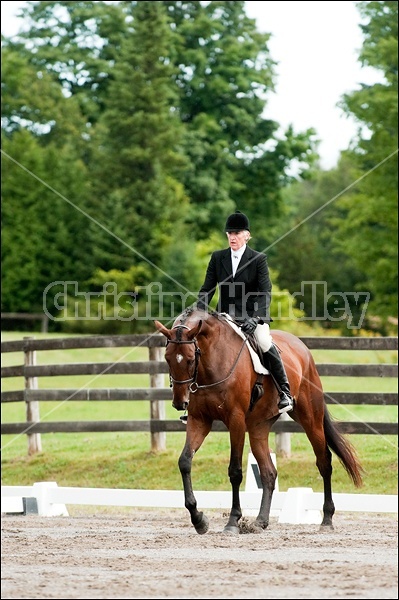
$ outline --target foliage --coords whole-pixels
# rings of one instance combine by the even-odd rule
[[[177,80],[180,90],[180,111],[182,120],[187,127],[186,151],[191,160],[183,181],[191,200],[187,218],[198,237],[202,238],[215,229],[222,230],[226,215],[238,206],[255,218],[262,211],[276,213],[285,168],[295,159],[304,160],[303,171],[314,161],[312,131],[295,136],[291,127],[281,140],[277,137],[278,123],[264,118],[265,99],[274,88],[275,71],[268,47],[270,35],[257,32],[254,20],[245,16],[245,2],[209,2],[205,7],[199,2],[164,2],[177,28],[181,42],[177,46],[176,64],[180,65]]]
[[[14,132],[11,138],[3,136],[3,152],[8,166],[2,171],[2,264],[3,268],[2,311],[37,312],[43,310],[44,304],[51,312],[54,304],[53,283],[57,281],[79,281],[88,277],[94,267],[90,260],[90,251],[87,236],[86,219],[79,210],[71,209],[71,204],[79,208],[87,192],[85,167],[68,144],[57,149],[53,142],[44,147],[28,130]]]
[[[359,334],[359,326],[385,334],[397,332],[397,69],[397,2],[365,2],[358,5],[364,22],[361,26],[365,39],[359,58],[363,64],[379,70],[384,81],[373,85],[362,85],[360,89],[346,94],[340,104],[347,114],[355,117],[359,124],[359,135],[348,150],[342,153],[337,167],[327,172],[314,172],[308,181],[295,183],[285,190],[281,220],[269,233],[269,239],[276,239],[268,246],[269,262],[278,270],[278,284],[296,295],[309,319],[313,317],[326,328],[339,327],[344,335]]]
[[[56,279],[76,281],[79,286],[90,288],[90,280],[97,269],[122,271],[147,266],[149,281],[158,280],[191,290],[198,288],[198,268],[189,268],[195,243],[221,230],[226,215],[238,202],[255,215],[260,204],[276,212],[285,169],[294,158],[303,157],[305,170],[312,161],[311,140],[307,133],[296,136],[291,130],[282,141],[274,137],[279,125],[262,117],[267,95],[274,87],[274,64],[267,45],[269,35],[257,32],[254,21],[245,15],[245,2],[210,2],[206,6],[198,2],[32,2],[21,12],[29,24],[27,31],[12,39],[3,38],[3,130],[8,139],[7,151],[16,158],[18,134],[29,131],[33,138],[20,162],[28,166],[31,152],[38,150],[38,155],[50,153],[60,164],[55,167],[44,160],[40,177],[73,202],[65,206],[55,228],[44,206],[51,198],[35,200],[35,219],[25,223],[21,236],[14,236],[10,219],[4,220],[4,307],[12,311],[36,310],[45,286]],[[24,222],[23,207],[12,194],[18,183],[19,169],[7,169],[3,174],[4,188],[16,222]],[[12,278],[20,279],[19,272],[27,282],[24,290],[10,283]],[[242,192],[252,178],[251,193],[242,203]],[[265,177],[271,182],[268,198],[264,196]],[[49,252],[59,267],[48,269]],[[61,189],[53,184],[53,171],[57,182],[70,181]],[[50,232],[37,245],[41,230]],[[33,246],[36,268],[31,267]],[[26,239],[26,250],[17,247]],[[81,190],[77,201],[74,185]],[[46,282],[40,275],[51,272]],[[24,252],[31,258],[25,265]],[[28,309],[27,298],[34,300]],[[33,188],[34,180],[25,189]]]
[[[176,94],[173,78],[174,70],[169,59],[169,48],[173,46],[173,34],[168,25],[161,3],[139,2],[134,10],[134,28],[122,42],[119,59],[113,70],[113,78],[109,85],[107,106],[99,120],[100,130],[99,135],[94,135],[94,141],[99,150],[94,153],[93,175],[95,180],[96,212],[102,222],[108,223],[121,240],[129,243],[128,252],[121,252],[118,260],[112,251],[108,259],[102,248],[100,260],[103,269],[126,268],[132,263],[150,265],[149,273],[154,275],[158,267],[162,268],[163,256],[176,227],[182,222],[187,203],[184,190],[176,176],[186,162],[180,148],[182,133],[181,123],[174,111]],[[108,198],[108,202],[103,203],[102,198]],[[104,236],[102,231],[99,247]]]
[[[342,157],[337,168],[327,172],[320,172],[309,181],[290,186],[284,193],[285,217],[282,224],[274,229],[277,242],[269,251],[270,261],[278,271],[278,284],[287,288],[305,313],[307,320],[319,323],[324,328],[337,328],[345,335],[358,334],[360,327],[365,326],[368,306],[367,288],[360,287],[365,274],[356,268],[354,260],[339,247],[332,232],[339,228],[345,215],[339,200],[343,195],[350,201],[354,194],[352,187],[357,175],[350,161]]]
[[[137,327],[138,322],[137,318],[143,316],[138,311],[137,297],[140,289],[149,278],[149,269],[144,265],[137,265],[125,271],[114,269],[107,272],[98,268],[89,282],[91,288],[85,291],[84,296],[80,290],[71,290],[65,300],[65,305],[62,312],[57,313],[57,319],[66,319],[63,323],[63,330],[67,332],[99,334],[104,333],[113,334],[134,333],[140,330]]]
[[[346,94],[341,106],[360,123],[359,137],[330,174],[317,171],[317,138],[314,129],[296,133],[291,125],[281,134],[279,124],[264,117],[268,96],[275,90],[276,66],[269,49],[270,34],[257,31],[255,21],[245,14],[245,2],[90,2],[32,2],[21,12],[30,26],[15,38],[2,38],[3,168],[2,311],[41,311],[45,289],[55,281],[73,281],[81,289],[96,291],[98,273],[115,274],[118,281],[146,287],[158,282],[168,294],[169,313],[173,295],[183,302],[182,293],[197,293],[211,250],[224,244],[221,235],[226,215],[237,207],[247,213],[251,222],[254,248],[268,253],[270,266],[276,271],[274,287],[296,293],[300,281],[327,281],[329,291],[371,291],[370,315],[365,325],[384,332],[396,317],[397,173],[394,156],[397,146],[397,2],[359,2],[364,41],[359,60],[381,72],[385,81]],[[109,322],[87,324],[88,330],[105,331],[113,327]],[[355,300],[349,307],[357,320],[362,308]],[[291,167],[295,167],[299,181],[292,186]],[[309,315],[309,300],[305,293],[303,310]],[[142,322],[129,325],[129,330],[140,330]],[[317,298],[317,310],[323,309],[322,298]],[[335,200],[348,185],[352,189]],[[327,308],[335,310],[334,297]]]
[[[372,292],[372,311],[374,316],[379,316],[380,331],[391,317],[397,317],[397,198],[398,180],[397,173],[398,117],[397,103],[398,97],[398,2],[358,2],[360,12],[366,23],[361,26],[365,37],[360,57],[361,63],[379,70],[384,80],[371,86],[362,85],[360,89],[345,95],[342,104],[348,114],[352,114],[362,125],[356,147],[351,154],[359,168],[362,178],[357,187],[356,194],[350,198],[344,197],[340,203],[344,215],[338,231],[337,240],[344,252],[352,257],[353,263],[363,275],[360,283]]]

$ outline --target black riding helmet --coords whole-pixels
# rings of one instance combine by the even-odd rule
[[[249,221],[246,215],[240,211],[237,210],[236,212],[230,215],[227,219],[225,227],[225,232],[240,231],[246,230],[250,232],[250,226]]]

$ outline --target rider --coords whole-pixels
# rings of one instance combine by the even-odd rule
[[[272,320],[270,316],[271,284],[266,256],[250,248],[247,243],[251,237],[249,220],[244,213],[237,211],[227,218],[225,229],[229,243],[229,248],[213,252],[209,262],[204,283],[199,291],[197,304],[198,308],[206,310],[218,285],[219,291],[218,312],[227,313],[239,323],[243,332],[247,335],[253,334],[258,342],[262,351],[264,364],[269,371],[276,385],[279,395],[279,401],[278,405],[279,413],[284,413],[292,410],[294,404],[286,372],[278,350],[273,341],[270,332],[269,324]]]

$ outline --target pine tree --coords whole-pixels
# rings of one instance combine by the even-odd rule
[[[133,263],[146,261],[155,268],[162,266],[162,256],[179,223],[183,219],[186,200],[184,190],[177,177],[185,162],[181,149],[181,141],[184,133],[181,125],[173,75],[174,71],[169,53],[173,43],[173,34],[162,2],[138,2],[132,12],[133,17],[132,30],[124,40],[119,57],[114,67],[107,102],[107,108],[101,118],[98,129],[99,152],[95,156],[95,162],[93,170],[96,201],[96,213],[121,240],[117,252],[120,258],[115,260],[115,252],[109,250],[115,246],[115,240],[106,240],[106,234],[99,232],[97,244],[102,268],[127,268]]]

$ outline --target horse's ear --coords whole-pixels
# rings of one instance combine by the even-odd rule
[[[163,324],[156,320],[155,319],[154,323],[157,330],[161,333],[168,339],[170,340],[172,335],[171,331],[164,326]]]
[[[189,331],[187,334],[188,339],[190,339],[190,340],[196,337],[200,331],[202,326],[203,321],[201,320],[199,320],[198,324],[191,329]]]

